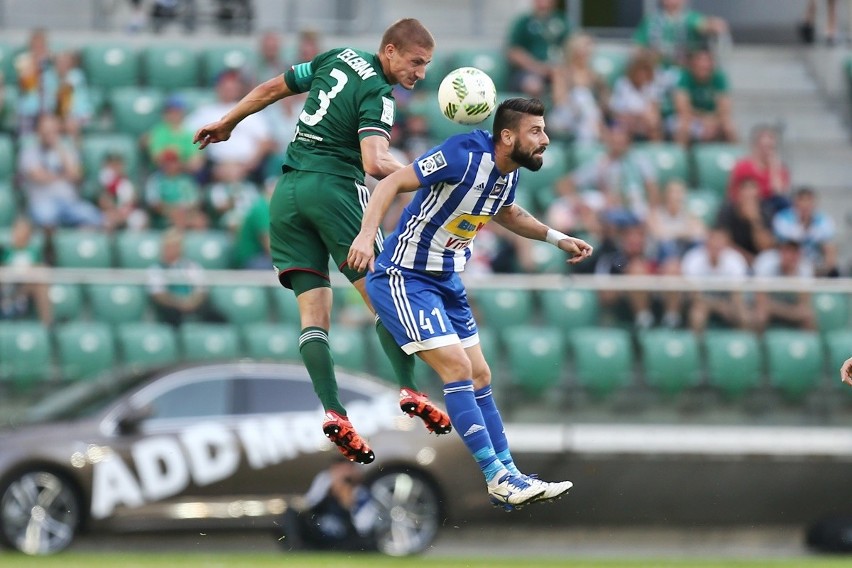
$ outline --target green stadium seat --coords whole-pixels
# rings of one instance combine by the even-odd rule
[[[530,245],[531,247],[530,254],[535,273],[559,274],[563,274],[568,271],[568,267],[567,263],[568,255],[561,250],[543,241],[533,241]]]
[[[17,200],[10,185],[6,181],[0,180],[0,227],[10,227],[18,214]]]
[[[299,349],[299,331],[296,327],[266,322],[249,323],[242,327],[242,335],[248,356],[258,359],[267,359],[301,361]]]
[[[614,391],[631,383],[632,379],[634,357],[629,333],[626,329],[614,328],[592,327],[590,328],[578,328],[569,333],[569,345],[573,354],[575,376],[579,384],[595,397],[606,397]]]
[[[195,87],[199,84],[199,67],[196,54],[191,48],[176,44],[148,45],[140,54],[142,71],[146,85],[160,89],[168,90]]]
[[[673,143],[636,143],[633,147],[636,153],[645,157],[655,168],[661,190],[665,184],[672,180],[679,180],[687,184],[689,183],[687,154],[680,145]]]
[[[572,171],[596,160],[606,152],[605,147],[601,144],[597,143],[587,142],[587,143],[573,144],[571,153],[569,154],[570,162],[569,166]]]
[[[2,81],[8,84],[14,84],[17,76],[14,65],[14,60],[21,46],[4,41],[0,43],[0,73],[2,73]]]
[[[647,384],[666,394],[674,394],[697,384],[700,379],[701,366],[699,360],[698,345],[695,337],[690,331],[678,330],[653,329],[643,332],[639,337],[644,375]]]
[[[63,229],[56,232],[54,239],[54,244],[56,256],[56,263],[57,267],[82,268],[108,268],[112,266],[112,251],[108,237],[105,233],[91,231]]]
[[[237,357],[241,352],[238,334],[235,327],[227,324],[199,323],[184,323],[180,328],[178,333],[184,356],[188,361],[204,361],[218,359],[225,359]]]
[[[244,324],[267,321],[269,312],[269,302],[266,289],[262,287],[242,286],[217,286],[210,289],[209,293],[212,306],[232,324]]]
[[[97,180],[104,156],[109,153],[118,153],[123,157],[128,175],[134,180],[138,175],[139,169],[139,151],[136,139],[128,133],[85,133],[81,145],[81,157],[85,176],[87,180]]]
[[[761,384],[763,370],[763,358],[757,337],[752,332],[733,330],[713,329],[705,332],[703,344],[705,352],[708,384],[729,398],[738,398]]]
[[[209,269],[225,269],[229,268],[231,256],[231,239],[228,233],[223,231],[210,230],[206,231],[189,231],[184,234],[183,250],[184,256],[196,262],[204,268]]]
[[[125,365],[154,366],[169,364],[178,360],[178,348],[176,335],[174,329],[167,324],[150,322],[129,322],[120,324],[117,328],[116,337],[122,360]]]
[[[817,332],[782,329],[770,329],[764,333],[764,341],[767,353],[767,362],[770,384],[778,389],[782,394],[791,399],[799,399],[807,395],[815,386],[823,374],[823,353]]]
[[[847,385],[841,382],[839,378],[839,371],[842,365],[852,354],[852,329],[847,328],[828,331],[824,336],[827,351],[828,361],[828,375],[830,379],[830,384],[835,385],[835,388],[841,388],[847,395],[852,396],[852,389]]]
[[[550,325],[556,326],[566,332],[581,327],[592,327],[597,325],[599,316],[599,305],[598,296],[593,290],[572,288],[560,290],[545,290],[540,293],[545,321]]]
[[[206,48],[201,52],[202,74],[203,86],[212,86],[220,73],[226,70],[256,69],[258,57],[254,48],[247,46],[237,46],[216,45]]]
[[[329,335],[329,344],[335,366],[339,366],[351,371],[364,372],[368,371],[367,360],[365,333],[374,333],[372,329],[364,329],[357,327],[339,325],[333,327]],[[384,358],[384,352],[379,355]]]
[[[812,303],[816,317],[818,330],[822,333],[842,329],[848,329],[850,308],[849,303],[849,298],[848,294],[838,293],[819,292],[812,295]],[[850,344],[850,355],[852,355],[852,344]]]
[[[688,210],[694,215],[702,220],[709,226],[715,224],[718,212],[723,200],[721,196],[713,190],[701,189],[691,189],[687,191],[686,200],[686,205]]]
[[[490,288],[482,288],[468,292],[469,299],[476,315],[477,323],[493,329],[502,329],[514,325],[520,325],[529,323],[533,314],[533,293],[528,289]]]
[[[148,306],[148,298],[146,290],[142,286],[121,284],[88,285],[87,292],[89,303],[92,308],[92,313],[95,320],[111,324],[134,322],[143,320]]]
[[[591,63],[593,70],[605,80],[611,86],[615,83],[616,79],[625,73],[630,54],[628,50],[616,50],[596,47],[593,54]]]
[[[138,269],[147,268],[159,261],[162,233],[158,231],[123,231],[116,234],[116,249],[118,266],[122,268],[133,268]]]
[[[83,310],[83,297],[82,286],[77,284],[60,284],[51,284],[48,289],[48,295],[52,308],[54,321],[65,321],[77,319],[81,314]]]
[[[91,86],[110,88],[139,85],[139,77],[138,60],[136,52],[127,43],[117,44],[90,44],[83,47],[81,55],[82,67]]]
[[[449,64],[445,73],[460,67],[476,67],[489,75],[494,83],[498,92],[507,90],[509,86],[509,77],[510,71],[504,51],[498,48],[494,49],[464,49],[457,49],[449,59]]]
[[[7,184],[11,182],[17,171],[15,146],[11,135],[6,133],[0,133],[0,182]]]
[[[300,317],[297,300],[295,294],[290,290],[282,287],[271,289],[272,301],[277,318],[279,322],[287,326],[300,330]]]
[[[150,88],[129,87],[114,89],[109,96],[109,103],[114,123],[114,129],[118,132],[127,133],[137,137],[147,132],[161,119],[164,96],[161,91]]]
[[[731,171],[737,160],[745,154],[745,149],[739,145],[720,143],[702,143],[694,147],[693,154],[695,172],[694,186],[713,190],[718,196],[725,196]]]
[[[52,373],[52,351],[51,344],[47,330],[41,323],[29,321],[0,321],[0,381],[26,386],[36,381],[48,379]]]
[[[511,373],[513,383],[530,396],[539,396],[560,382],[565,366],[563,333],[557,328],[552,327],[521,325],[515,325],[504,328],[501,333],[508,360],[508,367]]]
[[[60,371],[60,375],[63,380],[71,380],[90,379],[113,367],[116,362],[116,354],[114,337],[108,324],[101,322],[69,322],[57,326],[56,333],[57,352]]]
[[[193,111],[200,106],[205,104],[214,103],[216,99],[215,91],[208,88],[181,88],[173,91],[173,94],[182,99],[186,106],[186,110],[187,114]],[[280,175],[280,167],[278,171]]]
[[[533,189],[537,195],[541,191],[547,191],[549,196],[553,195],[552,188],[556,181],[567,174],[569,170],[570,160],[570,147],[562,143],[552,141],[543,155],[543,164],[541,169],[535,172],[525,171],[522,175],[525,184]]]

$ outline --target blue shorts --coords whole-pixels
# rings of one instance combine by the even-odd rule
[[[439,275],[407,269],[376,260],[376,271],[367,274],[366,290],[380,319],[404,352],[408,354],[458,343],[467,348],[479,343],[477,326],[460,277],[458,273],[443,273]]]

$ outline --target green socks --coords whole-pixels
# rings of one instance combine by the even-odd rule
[[[376,324],[376,330],[380,343],[394,370],[400,388],[405,388],[417,391],[414,374],[415,359],[413,355],[409,355],[404,352],[396,342],[390,333],[377,317]]]
[[[327,330],[317,327],[308,327],[302,330],[299,340],[299,347],[301,356],[313,383],[313,387],[325,410],[332,410],[345,417],[346,412],[339,399],[333,361],[329,345]]]

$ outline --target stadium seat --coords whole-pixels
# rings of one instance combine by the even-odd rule
[[[248,356],[258,359],[288,360],[301,361],[299,349],[299,328],[267,322],[249,323],[242,327],[242,335]]]
[[[178,333],[183,350],[184,357],[189,361],[204,361],[218,359],[225,359],[237,357],[241,352],[239,339],[236,328],[227,324],[199,323],[184,323],[180,328]]]
[[[819,292],[812,295],[812,303],[816,317],[818,330],[823,333],[841,329],[847,329],[849,322],[849,298],[848,294],[838,293]],[[852,355],[852,344],[850,344],[850,355]]]
[[[744,148],[738,145],[719,143],[704,143],[693,146],[693,154],[695,173],[694,186],[712,190],[718,195],[723,197],[727,190],[731,170],[738,159],[745,154]]]
[[[296,296],[291,290],[282,287],[271,289],[272,301],[277,318],[279,322],[296,329],[300,331],[300,318]]]
[[[374,333],[372,329],[364,329],[357,327],[339,325],[333,327],[329,335],[329,344],[335,366],[339,366],[351,371],[366,372],[368,359],[366,351],[365,333]],[[383,352],[379,356],[384,357]]]
[[[269,302],[266,289],[262,287],[250,286],[217,286],[210,289],[210,300],[215,310],[224,316],[228,322],[235,324],[244,324],[267,321],[269,312]]]
[[[167,90],[196,87],[199,83],[199,68],[196,54],[191,48],[176,44],[148,45],[140,54],[142,70],[146,86]]]
[[[112,266],[112,251],[107,234],[91,231],[63,229],[56,232],[54,239],[54,245],[56,257],[56,263],[57,267],[78,268],[108,268]]]
[[[617,50],[611,49],[607,49],[599,46],[594,49],[591,63],[593,70],[612,86],[617,78],[624,74],[630,56],[630,52],[622,49]]]
[[[706,365],[709,385],[729,398],[738,398],[761,384],[763,369],[763,359],[757,338],[753,332],[734,330],[713,329],[705,332],[703,341],[706,359]]]
[[[122,361],[126,365],[153,366],[164,365],[178,360],[178,348],[176,336],[173,328],[167,324],[148,322],[129,322],[120,324],[117,329],[116,337]]]
[[[654,329],[645,331],[639,337],[644,375],[647,384],[666,394],[675,394],[698,383],[700,379],[700,366],[697,341],[691,331],[677,330]]]
[[[607,151],[602,144],[596,143],[588,142],[586,143],[580,143],[572,145],[572,149],[569,155],[570,162],[568,167],[571,171],[596,160]]]
[[[127,43],[115,44],[88,44],[82,48],[82,67],[85,73],[89,84],[98,87],[110,88],[139,85],[138,61],[136,52]]]
[[[201,52],[202,74],[203,86],[212,86],[220,73],[226,70],[247,70],[252,73],[257,67],[257,53],[253,47],[232,45],[215,45],[206,48]]]
[[[542,241],[533,241],[530,245],[531,247],[530,254],[535,273],[559,274],[563,274],[567,272],[568,268],[567,262],[568,256],[566,253],[550,244]]]
[[[568,342],[573,355],[575,375],[579,384],[595,397],[604,397],[621,387],[631,384],[634,358],[629,333],[626,329],[593,327],[591,328],[578,328],[570,332]]]
[[[60,284],[51,284],[48,289],[48,295],[52,308],[54,321],[60,322],[63,321],[75,320],[81,315],[83,308],[83,297],[82,286],[78,284]]]
[[[85,133],[81,145],[81,158],[85,176],[87,180],[96,180],[100,170],[104,156],[109,153],[116,153],[121,155],[124,160],[127,174],[133,179],[137,178],[139,170],[139,152],[136,139],[132,135],[125,133]]]
[[[138,269],[147,268],[156,263],[159,259],[162,234],[158,231],[123,231],[116,234],[116,249],[118,266],[122,268],[133,268]]]
[[[29,321],[0,321],[0,381],[10,382],[24,387],[33,382],[49,378],[52,373],[52,349],[47,330],[41,323]]]
[[[557,180],[567,174],[569,170],[571,148],[563,143],[556,142],[552,142],[543,155],[543,164],[541,169],[536,172],[524,171],[522,175],[525,184],[534,189],[537,193],[546,189],[552,194],[552,187]]]
[[[116,356],[114,338],[109,326],[103,322],[69,322],[57,326],[56,333],[57,352],[61,379],[69,380],[91,379],[114,366],[116,362]]]
[[[476,316],[477,322],[492,329],[500,330],[513,325],[521,325],[529,323],[533,314],[533,295],[530,290],[513,288],[480,288],[468,291],[469,300]]]
[[[10,227],[18,214],[17,200],[9,183],[0,177],[0,227]]]
[[[20,46],[9,42],[3,41],[0,44],[0,74],[2,74],[2,81],[8,84],[13,84],[16,80],[17,74],[14,65],[14,59]]]
[[[9,184],[16,173],[17,169],[15,146],[11,135],[6,133],[0,133],[0,183]]]
[[[599,311],[598,295],[594,290],[572,288],[559,290],[545,290],[540,293],[544,318],[547,323],[561,329],[565,332],[581,327],[593,327],[598,323]]]
[[[507,356],[513,384],[517,385],[523,392],[531,396],[539,396],[552,387],[558,384],[562,378],[564,367],[564,339],[561,331],[554,327],[515,325],[502,329],[501,333]]]
[[[206,269],[227,269],[230,264],[232,243],[229,234],[223,231],[210,230],[206,231],[189,231],[184,234],[183,250],[184,256],[196,262]]]
[[[111,324],[141,321],[144,317],[148,304],[148,298],[146,290],[142,286],[121,284],[100,284],[87,286],[87,294],[89,303],[92,308],[92,314],[95,320]]]
[[[689,183],[687,154],[680,145],[673,143],[648,143],[635,144],[633,148],[637,154],[643,156],[654,166],[661,190],[670,180],[679,180],[687,184]]]
[[[161,91],[150,88],[129,87],[131,88],[116,88],[109,96],[109,103],[114,123],[114,129],[118,132],[130,134],[137,137],[149,131],[161,118],[164,96]]]
[[[686,205],[688,210],[694,215],[702,220],[709,226],[714,225],[717,217],[718,211],[724,198],[713,190],[701,189],[691,189],[687,191],[686,200]]]
[[[822,376],[823,355],[818,335],[814,332],[785,329],[770,329],[763,334],[767,353],[767,361],[770,384],[778,389],[782,394],[791,399],[800,399],[810,392]]]
[[[186,106],[186,114],[190,113],[203,104],[215,103],[216,99],[215,91],[208,88],[182,88],[173,91],[173,94],[182,99]],[[280,167],[278,172],[280,175]]]
[[[445,73],[453,69],[461,67],[476,67],[489,75],[494,83],[498,92],[507,91],[509,87],[509,66],[504,52],[501,48],[489,49],[464,49],[457,49],[449,59],[449,64]]]

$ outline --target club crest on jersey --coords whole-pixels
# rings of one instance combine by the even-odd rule
[[[382,96],[382,100],[383,106],[382,113],[380,119],[381,121],[390,126],[393,126],[395,113],[394,108],[394,104],[392,100],[386,97]]]
[[[505,188],[507,184],[506,180],[500,177],[495,183],[490,193],[491,197],[497,196],[501,194]]]
[[[441,150],[421,159],[417,163],[422,175],[425,177],[445,167],[447,163]]]

